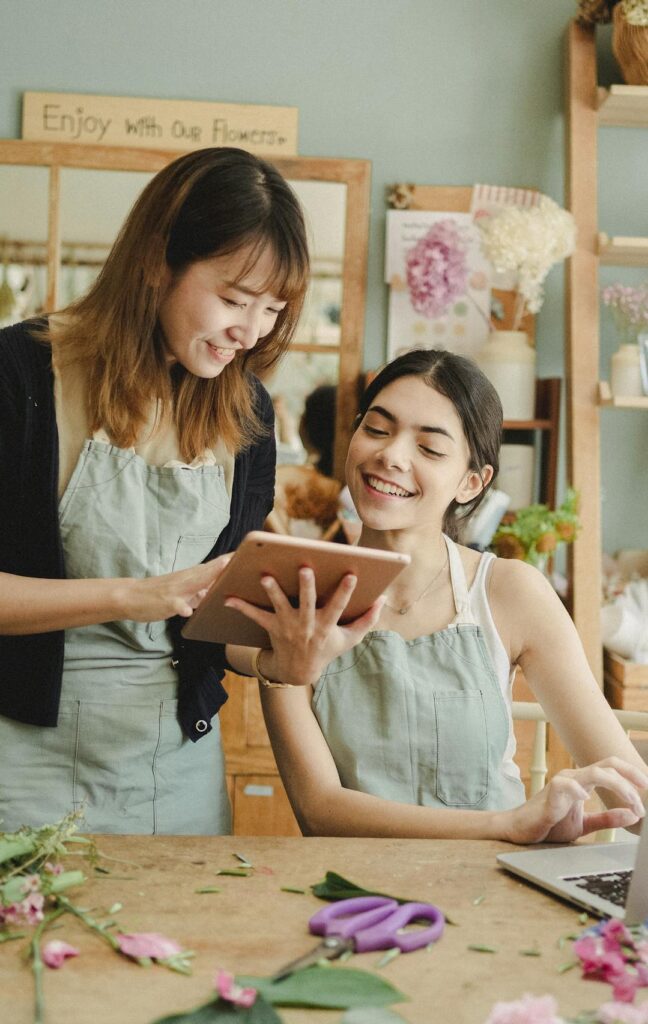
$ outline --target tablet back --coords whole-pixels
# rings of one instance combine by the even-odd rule
[[[260,581],[263,575],[272,575],[295,606],[298,600],[300,567],[308,566],[314,569],[319,606],[325,603],[345,574],[352,573],[358,577],[356,587],[340,621],[347,622],[356,618],[369,608],[395,577],[409,562],[409,556],[392,552],[255,531],[245,537],[231,561],[183,628],[182,634],[189,639],[269,648],[270,642],[267,632],[240,612],[224,606],[224,601],[232,595],[272,611],[272,606]]]

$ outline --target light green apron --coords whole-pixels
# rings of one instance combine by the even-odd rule
[[[319,680],[313,696],[312,707],[333,756],[343,787],[400,802],[442,808],[505,809],[525,802],[523,783],[502,771],[510,735],[510,717],[480,626],[471,621],[470,602],[461,560],[454,544],[446,538],[457,617],[448,628],[408,641],[393,631],[373,631],[357,646],[332,662]]]
[[[218,720],[209,734],[195,744],[184,736],[177,721],[177,674],[172,661],[172,643],[164,622],[115,621],[66,631],[64,672],[58,727],[40,728],[0,718],[0,829],[12,830],[24,823],[34,825],[54,821],[72,809],[84,808],[86,831],[157,834],[223,834],[229,832],[231,822]],[[86,442],[58,508],[68,578],[142,577],[162,574],[196,565],[208,554],[229,519],[229,500],[222,466],[212,465],[195,468],[150,466],[137,454],[95,439]]]

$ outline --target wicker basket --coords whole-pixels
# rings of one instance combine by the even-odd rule
[[[631,25],[626,20],[624,16],[621,3],[616,3],[613,12],[613,26],[612,47],[614,55],[622,72],[625,82],[630,85],[648,85],[648,26]]]

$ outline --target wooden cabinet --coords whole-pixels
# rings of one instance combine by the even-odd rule
[[[599,381],[599,263],[633,266],[648,265],[648,238],[609,237],[598,231],[597,190],[598,130],[600,125],[648,126],[648,86],[613,85],[610,89],[598,88],[594,29],[571,23],[568,28],[567,49],[567,202],[577,224],[576,250],[567,265],[566,280],[567,287],[566,388],[568,479],[580,493],[582,529],[576,544],[570,546],[571,605],[573,618],[595,676],[603,685],[603,672],[600,619],[601,588],[601,520],[600,413],[601,405],[648,409],[648,397],[614,400],[605,382]]]
[[[263,718],[257,680],[228,673],[224,682],[230,698],[219,713],[226,763],[227,782],[233,813],[233,834],[238,835],[275,835],[288,836],[301,834],[280,779]]]

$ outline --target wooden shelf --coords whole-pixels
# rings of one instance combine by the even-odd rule
[[[599,381],[598,388],[598,400],[600,406],[633,409],[648,409],[648,396],[615,396],[612,392],[608,381]]]
[[[609,88],[599,87],[597,91],[598,97],[598,110],[599,124],[629,127],[648,127],[648,86],[613,85]]]
[[[618,236],[610,236],[601,231],[598,236],[598,252],[601,264],[609,265],[648,266],[648,237]]]
[[[503,423],[503,430],[550,430],[554,425],[551,420],[541,419],[535,419],[531,420],[505,420]]]

